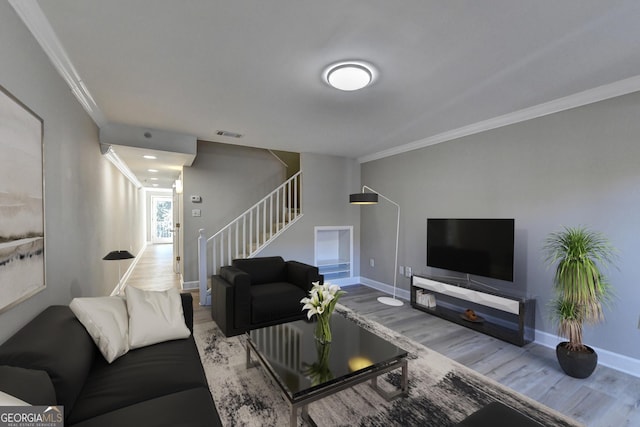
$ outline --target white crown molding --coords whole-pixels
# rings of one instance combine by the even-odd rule
[[[384,158],[467,136],[525,121],[570,109],[635,92],[640,90],[640,75],[629,78],[583,91],[578,93],[462,127],[399,146],[360,157],[357,159],[360,164]],[[76,97],[99,128],[103,126],[108,122],[76,70],[36,0],[8,0],[48,56],[55,67],[69,86]]]
[[[99,108],[80,76],[76,70],[50,24],[38,4],[36,0],[9,0],[9,2],[35,38],[63,78],[71,89],[73,93],[86,111],[99,128],[106,124],[106,118]]]
[[[102,155],[106,158],[138,189],[142,189],[142,185],[134,173],[130,169],[126,163],[118,156],[110,145]],[[104,149],[103,145],[101,145],[101,149]]]
[[[639,75],[584,91],[551,101],[503,115],[445,132],[410,143],[367,155],[358,158],[359,163],[364,163],[411,151],[452,140],[517,123],[601,101],[635,92],[640,90],[640,75]]]

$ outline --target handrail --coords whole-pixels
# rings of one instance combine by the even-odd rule
[[[251,211],[267,200],[275,193],[285,187],[291,182],[297,179],[301,175],[301,171],[299,171],[286,181],[268,194],[259,201],[246,210],[236,218],[223,227],[216,233],[207,239],[207,243],[208,242],[215,238],[235,223],[241,218],[246,215]]]

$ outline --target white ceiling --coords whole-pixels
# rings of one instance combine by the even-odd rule
[[[292,0],[108,0],[37,0],[72,63],[106,121],[192,134],[200,139],[298,152],[311,152],[365,159],[430,140],[506,115],[627,79],[623,93],[640,89],[640,2],[636,0],[540,0],[532,1],[496,0],[330,0],[314,1]],[[357,59],[372,63],[380,73],[373,85],[358,92],[340,92],[322,81],[323,68],[335,61]],[[218,129],[243,134],[240,140],[216,136]]]
[[[128,146],[118,145],[112,147],[117,154],[127,165],[144,187],[153,188],[171,188],[179,177],[182,170],[182,166],[186,164],[190,165],[194,159],[190,156],[180,153],[134,147]],[[144,155],[153,155],[156,159],[146,159]]]

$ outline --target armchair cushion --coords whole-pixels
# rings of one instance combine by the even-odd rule
[[[236,259],[232,261],[232,266],[237,268],[245,272],[250,276],[252,285],[257,285],[266,283],[281,282],[287,281],[286,270],[287,266],[283,258],[279,256],[273,257],[264,257],[248,259]]]
[[[275,282],[268,285],[251,286],[251,324],[258,324],[266,323],[302,314],[302,306],[299,301],[306,296],[306,292],[299,287],[290,283],[284,282]]]

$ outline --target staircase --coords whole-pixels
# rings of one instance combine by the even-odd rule
[[[198,239],[198,248],[200,305],[211,305],[211,299],[208,289],[208,279],[212,274],[217,274],[221,266],[229,265],[234,258],[250,258],[254,257],[302,216],[300,194],[301,172],[298,172],[219,231],[207,239],[204,228],[200,230],[200,235]]]

